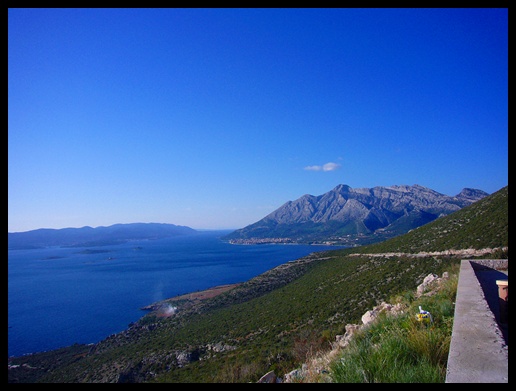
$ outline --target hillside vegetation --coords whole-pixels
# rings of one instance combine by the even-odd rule
[[[472,251],[490,248],[481,257],[508,258],[508,188],[506,187],[482,200],[403,235],[381,243],[355,248],[314,253],[299,260],[282,265],[217,296],[194,305],[185,305],[173,316],[163,317],[153,311],[125,330],[91,346],[77,345],[64,349],[9,359],[9,382],[256,382],[264,374],[272,370],[281,376],[299,367],[315,354],[329,350],[337,335],[344,335],[346,324],[359,323],[363,314],[383,301],[407,291],[413,291],[430,272],[439,275],[454,268],[463,258],[479,256]],[[470,250],[468,255],[455,254],[452,250]]]

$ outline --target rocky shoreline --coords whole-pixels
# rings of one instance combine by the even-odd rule
[[[247,239],[230,239],[229,242],[231,244],[245,245],[268,244],[292,244],[297,243],[292,240],[293,239],[287,238],[251,238]]]
[[[151,304],[140,308],[142,310],[153,312],[156,316],[163,317],[167,317],[176,313],[180,306],[182,307],[189,304],[191,305],[204,300],[215,297],[242,284],[240,283],[236,283],[234,284],[229,284],[212,287],[205,290],[180,295]]]

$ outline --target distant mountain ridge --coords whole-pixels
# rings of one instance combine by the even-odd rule
[[[370,188],[353,188],[341,184],[330,191],[319,196],[305,195],[294,201],[289,201],[262,219],[255,223],[233,232],[223,238],[234,243],[262,243],[268,240],[287,242],[332,242],[341,244],[360,245],[375,242],[399,235],[432,221],[441,216],[447,215],[483,198],[490,194],[478,189],[465,188],[455,196],[448,196],[419,185],[397,185],[385,187],[381,186]]]
[[[105,227],[103,226],[94,228],[87,226],[80,228],[46,229],[45,228],[23,232],[18,232],[8,233],[8,249],[24,249],[37,248],[51,246],[69,246],[74,247],[108,245],[122,243],[129,240],[150,239],[156,239],[180,235],[196,234],[197,231],[189,227],[163,223],[131,223],[127,224],[117,224]]]

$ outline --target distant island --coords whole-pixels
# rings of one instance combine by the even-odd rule
[[[12,250],[21,249],[33,249],[53,246],[72,247],[101,246],[125,243],[131,240],[145,240],[158,239],[183,235],[191,235],[199,232],[189,227],[163,223],[130,223],[128,224],[117,224],[105,227],[104,226],[93,228],[88,226],[80,228],[46,229],[40,229],[23,232],[8,233],[8,249]]]

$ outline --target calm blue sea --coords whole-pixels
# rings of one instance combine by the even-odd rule
[[[145,314],[140,308],[163,299],[220,285],[245,281],[283,263],[305,256],[312,252],[338,248],[329,246],[289,245],[232,245],[220,240],[221,236],[232,231],[208,231],[193,235],[158,240],[134,241],[120,245],[80,248],[67,248],[55,247],[33,250],[8,250],[8,356],[15,356],[54,349],[78,343],[95,343],[114,333],[122,331]]]

